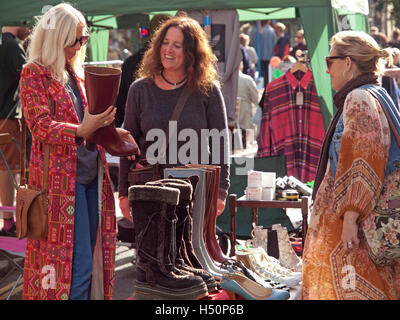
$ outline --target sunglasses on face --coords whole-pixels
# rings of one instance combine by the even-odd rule
[[[86,45],[87,41],[88,43],[89,36],[87,35],[76,39],[74,43],[68,47],[75,47],[78,42],[80,43],[80,46]]]
[[[333,60],[338,59],[344,59],[348,56],[326,56],[325,59],[327,68],[330,69],[331,66],[333,62]]]

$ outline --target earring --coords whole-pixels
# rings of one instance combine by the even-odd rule
[[[343,76],[345,80],[349,81],[353,79],[354,75],[353,71],[350,78],[347,78],[345,75],[346,72],[347,74],[347,70],[344,70],[343,72]]]

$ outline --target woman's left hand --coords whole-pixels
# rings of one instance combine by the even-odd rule
[[[122,128],[116,128],[117,131],[122,140],[128,143],[132,144],[137,145],[137,144],[133,137],[128,130],[126,130]],[[134,160],[135,159],[135,155],[134,155],[126,157],[130,160]],[[140,154],[140,149],[137,155],[139,156]]]
[[[218,197],[217,206],[217,216],[221,215],[224,210],[225,206],[225,200],[219,199]]]
[[[348,251],[359,246],[360,241],[358,237],[358,227],[357,220],[359,216],[360,215],[356,212],[352,211],[346,211],[344,215],[342,231],[341,240],[343,244],[345,251]]]

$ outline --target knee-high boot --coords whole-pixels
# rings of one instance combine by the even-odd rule
[[[85,86],[88,102],[89,112],[92,114],[98,114],[104,112],[109,106],[114,105],[118,92],[119,85],[120,83],[121,71],[115,68],[87,66],[85,69]],[[118,133],[115,127],[114,123],[113,123],[105,127],[100,128],[86,138],[86,145],[88,149],[93,149],[95,144],[98,144],[105,148],[106,151],[112,155],[117,156],[127,156],[137,154],[139,149],[137,145],[123,140]]]
[[[209,292],[216,291],[218,288],[215,280],[213,276],[202,268],[196,268],[186,263],[182,255],[182,247],[185,242],[192,242],[192,239],[185,239],[185,234],[186,224],[190,223],[189,219],[190,215],[189,210],[192,199],[192,195],[193,189],[191,183],[180,179],[166,179],[148,183],[145,185],[156,185],[179,189],[180,193],[179,202],[176,208],[176,213],[178,220],[176,226],[176,244],[177,252],[175,260],[176,269],[192,273],[197,276],[201,276],[206,285]]]
[[[176,250],[176,224],[177,220],[175,210],[179,200],[180,191],[175,188],[162,187],[145,185],[129,187],[129,200],[131,204],[135,226],[136,248],[137,252],[136,273],[134,299],[198,299],[207,296],[208,292],[206,284],[201,277],[190,274],[181,275],[174,273]]]

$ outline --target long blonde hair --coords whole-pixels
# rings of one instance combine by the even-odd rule
[[[361,74],[372,73],[379,75],[383,74],[385,67],[385,63],[390,66],[393,60],[390,51],[386,49],[381,49],[376,41],[371,36],[364,32],[358,31],[343,31],[334,35],[331,39],[330,44],[336,51],[337,55],[344,56],[349,56],[356,64]]]
[[[69,4],[65,3],[61,3],[49,9],[37,22],[34,28],[28,50],[28,63],[36,63],[44,66],[50,70],[53,78],[64,84],[68,81],[68,74],[65,68],[66,59],[64,51],[65,47],[74,43],[76,39],[76,32],[78,24],[82,24],[86,29],[87,27],[85,19],[81,12],[80,12]],[[81,46],[76,55],[70,60],[70,64],[76,74],[83,78],[83,63],[85,58],[86,46]]]

